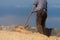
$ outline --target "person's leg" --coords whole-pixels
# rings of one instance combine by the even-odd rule
[[[47,12],[46,11],[42,11],[42,23],[44,35],[46,33],[45,30],[46,26],[44,25],[46,24]]]
[[[42,15],[42,24],[45,28],[46,19],[47,17],[47,13],[44,11],[43,10],[41,17]]]
[[[37,11],[36,18],[37,29],[39,33],[43,34],[43,28],[41,24],[42,20],[41,13],[41,11]]]

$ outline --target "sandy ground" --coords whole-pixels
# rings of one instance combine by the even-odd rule
[[[0,40],[60,40],[60,37],[52,36],[48,37],[45,35],[41,34],[37,32],[27,31],[29,30],[24,29],[24,27],[22,26],[14,27],[16,26],[13,27],[12,25],[12,28],[7,28],[9,29],[3,28],[5,30],[0,30]],[[9,32],[9,30],[10,30],[10,31]]]
[[[60,40],[60,37],[52,36],[48,37],[44,35],[37,33],[28,33],[18,32],[6,31],[0,31],[0,40]]]
[[[33,34],[34,33],[29,34],[25,33],[14,32],[6,31],[0,31],[0,40],[47,40],[47,37],[46,36],[42,35],[40,37],[40,35],[35,33]],[[44,36],[44,38],[42,37]]]

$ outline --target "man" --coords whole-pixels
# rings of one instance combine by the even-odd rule
[[[36,15],[36,21],[37,29],[39,33],[44,34],[45,32],[45,23],[47,16],[47,0],[34,0],[34,7],[32,11],[32,14],[34,12],[38,13]]]

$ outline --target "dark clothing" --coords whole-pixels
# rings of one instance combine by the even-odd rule
[[[44,35],[45,29],[45,24],[47,16],[47,12],[42,9],[42,10],[37,11],[36,17],[36,21],[37,27],[39,33],[43,33]]]

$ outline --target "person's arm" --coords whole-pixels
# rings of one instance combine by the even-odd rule
[[[34,4],[32,4],[36,7],[37,7],[38,1],[39,0],[34,0]]]
[[[38,10],[42,10],[44,7],[44,3],[46,3],[42,0],[37,1],[39,0],[35,0],[34,2],[34,6],[32,10],[32,12],[37,12]]]
[[[35,10],[38,4],[37,0],[34,0],[34,2],[32,12],[35,12]]]
[[[39,2],[37,8],[36,6],[35,11],[42,10],[45,6],[44,7],[45,1],[41,0],[37,1]]]

